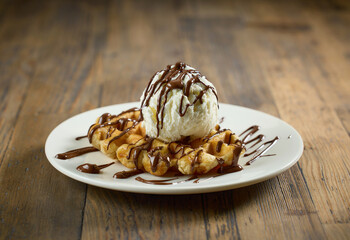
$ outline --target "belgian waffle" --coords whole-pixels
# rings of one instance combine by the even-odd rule
[[[198,175],[207,173],[211,171],[215,171],[219,173],[238,171],[242,169],[238,164],[238,160],[245,150],[242,143],[234,133],[228,129],[221,129],[218,124],[207,136],[190,141],[186,138],[176,142],[167,143],[155,138],[146,137],[145,130],[142,126],[142,117],[140,109],[133,108],[116,115],[106,113],[100,116],[92,126],[88,129],[88,137],[91,144],[109,157],[118,161],[128,168],[141,170],[149,173],[153,175],[162,176],[169,170],[174,170],[186,175]]]

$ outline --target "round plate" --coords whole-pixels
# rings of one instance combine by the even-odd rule
[[[243,107],[220,103],[219,116],[224,121],[220,124],[222,128],[228,128],[237,134],[241,133],[252,125],[258,125],[261,129],[255,134],[261,134],[265,135],[265,140],[246,152],[249,152],[253,150],[264,142],[271,140],[278,136],[279,139],[264,155],[248,166],[244,164],[251,159],[253,155],[240,158],[239,163],[244,169],[241,171],[222,175],[218,177],[203,176],[197,181],[193,180],[185,181],[190,176],[181,176],[170,182],[175,182],[178,184],[166,185],[156,185],[143,183],[135,180],[136,176],[125,179],[116,179],[112,177],[117,171],[129,170],[120,163],[116,163],[104,169],[98,174],[90,174],[81,172],[76,170],[76,166],[86,163],[105,164],[114,161],[107,157],[100,152],[93,152],[74,158],[66,160],[55,159],[56,154],[68,151],[73,149],[91,146],[86,138],[79,140],[74,139],[79,136],[85,135],[89,127],[102,114],[108,112],[113,114],[117,114],[127,109],[139,106],[137,102],[108,106],[88,111],[77,115],[65,121],[57,126],[50,134],[47,139],[45,147],[46,156],[50,162],[57,170],[71,178],[82,182],[88,184],[109,189],[138,193],[157,194],[186,194],[203,193],[219,191],[237,188],[254,184],[271,178],[283,172],[295,164],[301,156],[303,151],[303,144],[302,139],[298,132],[288,124],[281,120],[265,113]],[[169,179],[166,177],[157,177],[147,173],[137,175],[148,180]]]

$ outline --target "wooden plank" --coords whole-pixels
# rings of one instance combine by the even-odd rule
[[[349,213],[347,207],[349,203],[337,199],[348,199],[349,181],[349,168],[347,158],[349,154],[347,147],[349,143],[349,138],[346,132],[333,109],[326,104],[320,97],[318,92],[312,87],[317,80],[312,80],[304,66],[306,66],[301,59],[289,58],[278,58],[281,53],[281,41],[286,41],[286,39],[279,40],[269,37],[270,41],[274,43],[275,48],[276,62],[264,63],[266,69],[268,69],[267,78],[271,82],[271,86],[274,90],[273,93],[281,115],[288,122],[293,122],[293,124],[300,132],[304,139],[305,147],[304,156],[300,163],[314,203],[322,223],[329,223],[335,221],[344,222],[348,221]],[[291,50],[294,55],[298,50],[297,46],[292,45]],[[288,56],[289,52],[283,52]],[[305,122],[303,119],[309,119]],[[327,128],[323,127],[327,124]],[[328,209],[321,211],[321,209]]]
[[[32,78],[34,70],[32,58],[30,54],[33,49],[28,47],[28,34],[18,34],[16,30],[16,26],[24,27],[20,20],[11,18],[9,14],[14,10],[4,3],[1,7],[2,16],[3,20],[8,22],[8,24],[0,24],[0,38],[2,43],[0,46],[0,76],[1,74],[0,83],[1,86],[0,91],[0,140],[3,144],[0,145],[0,166],[1,166],[13,133],[13,130],[17,122],[19,113],[22,109],[23,101],[26,97],[27,92],[27,88]],[[13,37],[17,35],[21,37]]]
[[[311,52],[304,52],[307,60],[311,59],[311,64],[305,61],[310,72],[310,78],[314,85],[321,99],[324,100],[325,109],[320,110],[325,113],[330,107],[330,113],[325,114],[323,118],[327,120],[327,123],[332,122],[331,126],[327,127],[324,132],[328,135],[329,140],[325,148],[333,160],[330,168],[325,164],[321,166],[322,180],[326,187],[328,194],[327,198],[320,199],[323,205],[328,207],[330,211],[323,211],[320,215],[323,222],[330,224],[334,222],[341,224],[349,223],[350,219],[349,201],[340,202],[339,199],[348,199],[350,187],[349,184],[350,180],[349,175],[350,166],[349,161],[349,150],[348,146],[350,141],[349,136],[350,131],[347,119],[350,119],[350,114],[348,102],[350,102],[350,83],[348,77],[350,73],[349,63],[346,59],[346,53],[350,51],[348,41],[350,40],[349,35],[348,26],[350,22],[350,15],[348,11],[340,14],[338,10],[334,12],[332,11],[327,14],[320,14],[316,16],[311,20],[315,23],[314,39],[322,39],[315,44]],[[344,234],[350,234],[348,229]],[[346,6],[340,3],[341,8]]]
[[[307,51],[302,51],[301,55],[310,61],[306,61],[307,66],[310,70],[311,79],[318,79],[315,81],[315,86],[321,96],[329,106],[333,108],[341,121],[343,126],[350,135],[350,128],[349,124],[350,114],[350,108],[348,103],[350,102],[350,83],[349,79],[350,70],[349,66],[350,62],[348,56],[350,49],[349,43],[350,39],[349,33],[350,15],[348,11],[335,11],[331,11],[326,14],[318,14],[311,18],[309,22],[313,22],[314,26],[313,36]],[[309,12],[305,9],[305,15],[309,17]]]
[[[108,16],[108,34],[107,45],[102,59],[104,76],[103,95],[102,105],[106,105],[134,101],[139,101],[143,91],[154,72],[158,71],[164,68],[169,64],[173,64],[182,59],[181,54],[181,46],[176,44],[169,44],[175,39],[177,39],[177,31],[164,33],[164,30],[176,24],[175,20],[169,12],[171,5],[167,3],[151,6],[146,2],[118,2],[110,4]]]
[[[303,173],[303,169],[298,165],[278,177],[279,186],[271,185],[270,196],[265,200],[260,200],[259,203],[262,207],[257,210],[259,217],[263,223],[263,229],[268,229],[267,238],[270,236],[278,236],[289,239],[302,238],[319,238],[324,235],[324,231],[313,204],[308,188],[308,183],[304,180]],[[249,65],[254,72],[260,72],[260,75],[255,77],[261,82],[265,82],[273,97],[275,91],[281,91],[270,87],[269,80],[265,75],[266,66],[271,60],[270,50],[273,45],[271,40],[262,35],[262,31],[266,31],[268,36],[273,39],[278,39],[284,36],[290,37],[290,32],[297,31],[305,31],[299,26],[309,26],[300,19],[297,21],[291,21],[290,17],[293,7],[289,5],[278,9],[279,13],[274,12],[273,6],[264,4],[262,9],[256,6],[252,8],[256,14],[250,18],[251,22],[246,22],[246,39],[240,44],[241,48],[245,47],[245,52],[254,52],[254,55],[249,55]],[[254,227],[250,225],[250,228],[243,228],[242,232],[247,232],[251,238],[254,232],[249,230]],[[266,6],[272,14],[260,16],[260,14],[267,11]],[[287,50],[286,46],[281,46],[282,51]],[[274,226],[275,231],[268,227],[269,226]],[[276,212],[266,212],[266,209],[271,210]],[[277,20],[270,16],[279,17]],[[252,214],[249,212],[244,212],[244,214]],[[278,112],[280,115],[280,109],[278,106]],[[276,225],[276,221],[282,223]],[[245,226],[240,223],[239,227]],[[257,23],[254,18],[259,19]],[[282,85],[284,80],[280,79]],[[279,94],[283,95],[283,91]],[[288,8],[288,15],[286,12]]]
[[[202,215],[203,208],[201,195],[185,196],[164,196],[150,195],[126,193],[102,189],[93,187],[89,187],[84,218],[83,239],[109,239],[113,238],[122,239],[177,239],[181,236],[191,239],[201,239],[206,238],[205,225]]]
[[[348,85],[346,78],[338,78],[327,75],[327,79],[320,78],[320,66],[324,72],[328,72],[328,65],[320,65],[317,58],[319,49],[315,47],[315,51],[310,52],[308,46],[304,47],[304,43],[314,41],[312,31],[297,35],[293,38],[287,34],[279,34],[272,32],[266,34],[261,38],[270,43],[270,48],[265,48],[260,59],[270,58],[270,61],[263,61],[262,66],[266,71],[266,77],[270,82],[275,100],[282,118],[288,122],[292,122],[295,127],[299,130],[304,138],[305,148],[304,156],[300,162],[300,166],[303,171],[303,175],[311,195],[312,204],[307,204],[317,210],[319,220],[315,219],[316,223],[329,223],[335,221],[341,223],[347,223],[349,218],[349,210],[346,206],[350,203],[338,199],[348,199],[349,181],[347,160],[349,155],[347,146],[349,139],[343,127],[332,108],[336,103],[341,104],[340,98],[345,99],[349,97]],[[312,17],[312,12],[308,12],[308,17],[304,19],[311,28],[309,29],[319,29],[320,24],[316,22],[317,17]],[[322,38],[317,33],[317,40],[325,44],[330,41],[324,33]],[[304,20],[296,14],[290,20],[287,16],[285,21],[294,22]],[[348,71],[341,62],[339,71],[345,76]],[[340,96],[331,101],[332,94]],[[328,95],[327,88],[334,92]],[[324,54],[325,48],[320,53]],[[272,15],[278,17],[278,13]],[[327,52],[339,52],[331,50]],[[338,64],[333,63],[333,67]],[[310,57],[311,53],[314,57]]]
[[[331,224],[325,224],[324,227],[326,231],[327,237],[329,239],[349,239],[350,237],[350,233],[349,229],[350,227],[349,223],[335,223]]]
[[[48,162],[44,153],[43,143],[47,137],[41,131],[50,132],[51,128],[46,122],[58,123],[56,114],[38,115],[22,115],[18,122],[11,142],[3,163],[0,169],[0,210],[1,214],[0,235],[0,239],[17,239],[21,238],[36,239],[50,239],[54,238],[58,239],[78,239],[80,235],[82,212],[84,206],[85,196],[85,186],[64,176],[53,168]],[[28,141],[30,137],[36,141]]]
[[[99,71],[99,65],[97,55],[103,45],[103,28],[89,28],[85,19],[90,14],[95,13],[99,20],[105,13],[93,10],[85,11],[84,6],[73,3],[61,3],[49,2],[37,8],[38,1],[33,3],[20,10],[21,5],[12,5],[5,15],[5,22],[10,23],[1,29],[3,40],[2,51],[7,54],[1,55],[7,74],[3,81],[12,80],[4,90],[2,106],[6,114],[3,120],[1,132],[8,144],[7,150],[2,152],[0,174],[0,209],[1,213],[0,238],[9,239],[27,238],[32,239],[79,239],[81,235],[83,210],[85,205],[86,191],[86,185],[80,183],[66,177],[58,172],[49,164],[44,153],[44,146],[46,138],[51,130],[59,123],[73,114],[98,106],[98,100],[99,90],[93,82]],[[65,16],[60,22],[57,16],[61,14]],[[81,94],[82,90],[92,95]],[[28,28],[28,21],[34,23]],[[72,11],[68,9],[77,9],[78,13]],[[96,96],[96,100],[91,100],[91,96]],[[8,138],[2,130],[7,130]],[[36,12],[33,16],[28,12]]]

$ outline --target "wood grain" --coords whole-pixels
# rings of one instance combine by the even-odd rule
[[[344,0],[334,1],[151,1],[16,1],[0,1],[0,239],[265,239],[350,239],[350,46],[350,2]],[[217,87],[220,101],[260,110],[278,117],[294,126],[302,135],[305,147],[303,155],[299,162],[289,170],[270,180],[247,187],[217,193],[177,196],[144,195],[112,191],[82,184],[60,174],[48,162],[44,153],[45,140],[52,129],[65,119],[78,113],[98,107],[125,102],[138,101],[146,84],[155,72],[180,59],[200,70]]]

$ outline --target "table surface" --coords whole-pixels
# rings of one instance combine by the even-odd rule
[[[301,1],[30,1],[1,1],[0,6],[0,223],[0,239],[256,239],[349,239],[350,235],[350,46],[350,1]],[[247,187],[217,193],[173,196],[164,196],[119,192],[86,185],[66,177],[51,166],[44,153],[45,140],[52,129],[64,120],[79,113],[102,106],[137,101],[153,73],[180,59],[200,70],[217,88],[220,101],[259,110],[278,117],[294,126],[302,136],[305,147],[301,160],[287,171],[267,181]]]

